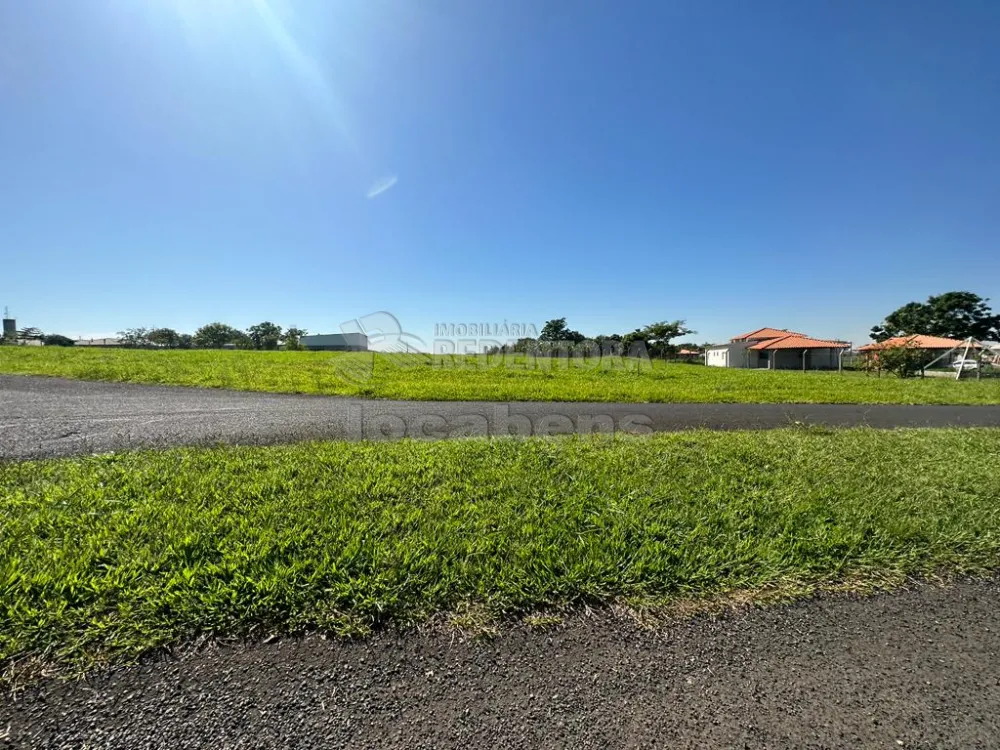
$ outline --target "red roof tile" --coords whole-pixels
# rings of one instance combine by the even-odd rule
[[[793,334],[774,339],[764,340],[747,348],[753,350],[798,349],[841,348],[849,348],[849,344],[845,342],[813,339],[803,335]]]
[[[784,337],[789,335],[802,336],[806,336],[804,334],[783,329],[766,327],[732,338],[730,342],[749,341],[759,341]]]
[[[922,335],[914,335],[894,337],[881,342],[874,343],[859,347],[858,352],[874,351],[886,348],[901,346],[911,343],[917,348],[926,349],[950,349],[964,344],[964,340],[959,340],[941,337]],[[974,343],[973,348],[979,348]]]

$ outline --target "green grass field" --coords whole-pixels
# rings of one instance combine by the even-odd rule
[[[470,606],[497,616],[588,602],[626,601],[651,604],[749,591],[800,592],[834,584],[897,581],[908,575],[987,572],[1000,568],[1000,430],[787,430],[767,432],[689,433],[648,437],[474,440],[444,442],[318,443],[282,447],[187,449],[0,464],[0,660],[31,658],[83,667],[94,659],[118,659],[203,634],[260,634],[314,627],[352,633],[383,623],[407,623]]]
[[[476,357],[458,358],[421,355],[386,355],[304,352],[99,350],[50,347],[0,347],[0,373],[46,375],[81,379],[207,387],[276,392],[323,394],[393,399],[448,400],[662,402],[857,403],[913,403],[1000,404],[1000,379],[957,381],[937,378],[902,380],[887,376],[880,378],[857,373],[745,371],[681,364],[620,359],[595,363],[509,356],[504,360]]]

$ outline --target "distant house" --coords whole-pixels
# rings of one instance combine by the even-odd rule
[[[932,358],[945,354],[948,350],[955,349],[941,364],[946,365],[963,356],[966,341],[948,338],[917,334],[904,336],[893,337],[881,342],[877,342],[860,347],[857,351],[868,356],[877,355],[878,351],[889,348],[908,346],[923,350]],[[970,348],[970,352],[980,348],[976,343]]]
[[[702,352],[695,350],[684,348],[680,348],[677,353],[677,357],[681,359],[691,360],[696,359],[702,356]]]
[[[308,335],[300,338],[300,343],[306,350],[321,351],[368,351],[368,339],[365,334],[357,333],[341,333],[335,334]]]
[[[727,343],[708,347],[706,351],[706,364],[710,366],[753,369],[794,369],[801,370],[834,369],[838,367],[841,352],[850,348],[849,344],[843,341],[814,339],[802,333],[787,330],[765,327],[733,338]]]

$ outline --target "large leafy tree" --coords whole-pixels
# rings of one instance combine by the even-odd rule
[[[622,337],[622,345],[625,352],[632,352],[637,345],[641,345],[644,349],[647,345],[647,339],[644,329],[637,328]]]
[[[650,340],[668,342],[675,338],[682,336],[697,333],[686,327],[685,321],[681,320],[677,320],[670,322],[662,321],[650,324],[643,331]]]
[[[35,327],[28,327],[16,332],[16,338],[21,341],[38,340],[42,339],[44,336],[43,332],[39,329]]]
[[[177,348],[180,344],[180,334],[175,330],[168,328],[157,328],[148,332],[147,338],[150,343],[156,346],[167,348]]]
[[[250,327],[246,332],[251,341],[254,349],[269,350],[273,350],[277,349],[282,335],[282,331],[281,327],[269,321],[265,321]]]
[[[585,336],[579,332],[569,328],[567,324],[567,319],[564,317],[547,321],[544,325],[539,335],[539,341],[556,342],[567,342],[578,343],[585,340]]]
[[[198,348],[221,348],[230,343],[234,343],[242,337],[247,337],[244,333],[226,324],[219,322],[215,322],[198,328],[192,338],[192,343]]]
[[[118,332],[119,343],[124,347],[142,347],[149,346],[150,342],[148,337],[150,332],[147,328],[133,328]]]
[[[237,349],[248,350],[255,348],[253,340],[248,334],[242,331],[236,330],[230,342],[229,343],[233,344]]]
[[[306,330],[293,326],[287,329],[282,336],[281,340],[287,350],[298,350],[302,349],[300,339],[308,334]]]
[[[920,334],[959,339],[971,337],[982,340],[1000,337],[1000,315],[993,314],[988,304],[988,300],[968,291],[954,291],[927,298],[926,302],[910,302],[889,314],[881,324],[871,329],[871,337],[877,342],[898,336]]]
[[[671,322],[661,321],[650,324],[641,329],[638,328],[622,337],[622,341],[625,351],[635,353],[637,345],[646,348],[649,355],[662,357],[672,354],[677,347],[670,343],[676,338],[697,333],[686,327],[685,320],[676,320]]]
[[[649,343],[651,355],[663,357],[674,353],[676,347],[671,344],[672,339],[697,333],[687,327],[684,320],[661,321],[650,324],[642,331],[643,337]]]

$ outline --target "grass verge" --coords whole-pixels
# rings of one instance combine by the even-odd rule
[[[315,628],[351,633],[385,623],[411,624],[437,613],[471,608],[506,616],[583,603],[629,601],[648,604],[766,589],[788,590],[940,572],[977,573],[1000,569],[1000,430],[827,431],[793,429],[769,432],[697,432],[640,438],[482,439],[449,442],[321,443],[265,448],[223,447],[120,454],[0,465],[0,660],[30,658],[85,667],[95,659],[122,658],[200,635],[235,635]]]
[[[0,373],[57,376],[80,379],[238,389],[242,390],[420,400],[576,401],[633,402],[1000,404],[1000,379],[962,380],[935,378],[901,380],[887,375],[881,378],[855,373],[739,370],[631,359],[567,360],[509,355],[505,358],[308,352],[99,350],[52,347],[0,347]]]

